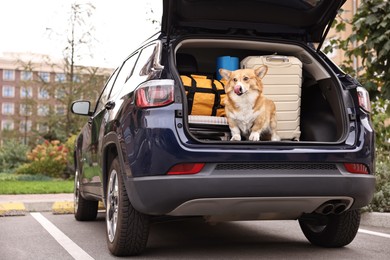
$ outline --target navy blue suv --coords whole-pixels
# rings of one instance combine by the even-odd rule
[[[164,0],[161,32],[148,39],[115,70],[105,85],[97,101],[82,100],[72,103],[72,112],[88,118],[77,139],[74,152],[75,172],[75,218],[80,221],[94,220],[97,216],[98,202],[102,201],[106,209],[107,242],[110,252],[115,255],[137,255],[146,248],[150,224],[159,216],[200,216],[209,221],[254,220],[297,220],[304,234],[312,244],[325,247],[339,247],[347,245],[354,239],[360,224],[360,209],[370,202],[375,189],[374,164],[374,132],[370,120],[370,102],[367,93],[356,80],[346,75],[319,50],[343,0],[325,1],[292,0],[288,1],[246,0],[242,1],[228,0]],[[279,131],[283,131],[283,114],[294,116],[295,138],[284,137],[279,141],[230,141],[230,132],[224,115],[195,113],[195,108],[207,91],[198,91],[196,84],[202,84],[199,75],[212,82],[224,83],[217,80],[220,57],[236,57],[241,63],[248,57],[270,57],[277,61],[298,60],[300,71],[298,84],[290,83],[287,77],[281,90],[282,96],[280,103],[276,102]],[[223,93],[219,93],[211,82],[214,97],[205,103],[211,107],[223,108]],[[284,75],[275,76],[276,81],[285,79]],[[298,106],[292,108],[282,102],[293,103]],[[190,84],[184,82],[185,77],[190,78]],[[264,77],[264,90],[268,83]]]

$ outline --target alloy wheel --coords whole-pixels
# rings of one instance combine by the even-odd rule
[[[80,193],[80,189],[79,174],[77,169],[75,172],[74,189],[74,211],[75,213],[78,211],[79,199]]]
[[[111,173],[108,185],[107,198],[106,219],[108,238],[110,242],[113,242],[115,235],[117,227],[118,217],[119,197],[118,186],[118,175],[116,170],[114,169]]]

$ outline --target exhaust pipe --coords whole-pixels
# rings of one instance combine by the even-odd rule
[[[338,202],[332,201],[331,202],[327,202],[318,207],[315,211],[316,213],[324,215],[335,214],[340,214],[344,212],[347,208],[347,204],[342,202]]]
[[[340,214],[344,212],[346,210],[347,206],[345,203],[338,203],[336,204],[335,204],[334,208],[333,212],[334,210],[334,214]]]
[[[328,203],[326,203],[322,205],[315,210],[315,212],[320,214],[327,215],[333,213],[335,207],[334,204]]]

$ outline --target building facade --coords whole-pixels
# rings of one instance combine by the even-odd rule
[[[54,60],[47,56],[34,54],[8,53],[4,53],[0,60],[0,137],[2,141],[8,138],[19,138],[23,143],[27,144],[33,142],[38,138],[46,135],[50,130],[49,117],[60,118],[66,116],[69,110],[63,98],[67,94],[63,86],[70,81],[69,74],[67,67],[62,60]],[[85,67],[75,66],[72,80],[78,86],[82,86],[86,74],[90,75],[89,72],[93,71],[97,77],[101,77],[99,82],[103,82],[112,71],[111,69],[95,68],[86,71]],[[75,99],[83,98],[82,91],[78,91],[79,95],[75,95]],[[95,92],[98,93],[103,84],[101,84]]]

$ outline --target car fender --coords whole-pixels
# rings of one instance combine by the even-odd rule
[[[106,197],[108,177],[109,173],[110,165],[111,161],[113,160],[115,156],[118,156],[119,163],[121,168],[121,172],[120,176],[123,178],[125,176],[132,176],[131,172],[130,167],[125,165],[129,165],[125,155],[123,144],[124,141],[118,137],[118,132],[113,131],[106,134],[102,143],[103,147],[102,154],[102,168],[103,188],[104,192],[103,197],[104,204],[106,201]]]

